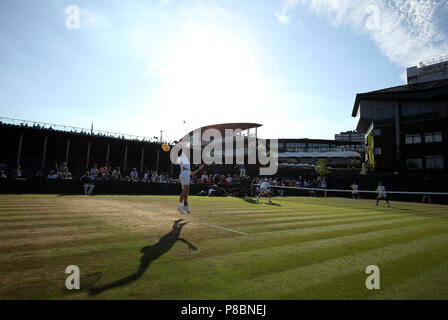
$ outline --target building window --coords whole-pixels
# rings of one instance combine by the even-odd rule
[[[382,130],[380,129],[375,129],[374,132],[374,136],[381,136],[382,132]]]
[[[427,156],[426,159],[426,169],[444,169],[444,160],[443,156]]]
[[[374,155],[381,155],[382,153],[382,149],[380,148],[375,148],[374,151]]]
[[[415,158],[413,159],[406,159],[406,168],[408,169],[415,170],[419,170],[423,169],[422,160],[421,158]]]
[[[442,142],[442,134],[441,132],[437,132],[435,133],[425,133],[425,143],[431,143]]]
[[[421,142],[421,135],[419,134],[412,134],[410,135],[406,135],[405,138],[405,143],[408,144],[420,144]]]

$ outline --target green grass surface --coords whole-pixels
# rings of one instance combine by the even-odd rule
[[[264,199],[257,205],[252,199],[190,197],[191,215],[182,215],[176,211],[178,197],[164,196],[104,196],[0,195],[0,299],[448,299],[448,206],[396,202],[389,210],[384,203],[375,208],[374,201],[332,198],[328,199],[304,197],[274,198],[276,205],[268,205]],[[163,236],[170,232],[174,221],[181,218],[190,222],[184,227],[180,236],[199,250],[190,250],[186,243],[177,240],[171,248],[155,255],[145,273],[121,286],[114,287],[92,296],[88,294],[90,288],[100,287],[132,275],[140,267],[141,248],[156,245]],[[68,291],[65,287],[65,270],[68,265],[77,265],[81,271],[81,290]],[[370,265],[377,265],[380,269],[381,289],[370,291],[365,288],[366,268]]]

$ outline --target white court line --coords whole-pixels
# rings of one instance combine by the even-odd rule
[[[250,234],[243,232],[235,230],[232,229],[219,226],[202,222],[191,220],[190,221],[190,222],[205,225],[214,228],[223,230],[231,232],[240,234],[249,236]]]

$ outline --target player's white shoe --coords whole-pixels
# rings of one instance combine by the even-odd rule
[[[179,205],[177,209],[178,211],[184,214],[185,213],[185,209],[184,205]]]
[[[267,202],[270,204],[274,203],[270,200]]]
[[[190,214],[190,212],[188,206],[183,206],[184,212],[185,213]]]
[[[391,205],[389,203],[387,207],[390,208],[391,208]]]

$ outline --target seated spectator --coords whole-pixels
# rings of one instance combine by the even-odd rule
[[[62,167],[61,165],[60,172],[62,173],[63,177],[67,177],[66,176],[69,171],[67,164],[67,162],[63,162]]]
[[[56,179],[58,178],[58,174],[57,174],[52,170],[50,170],[49,175],[48,173],[47,179],[52,180],[52,179]]]
[[[149,176],[149,171],[147,170],[145,170],[143,177],[143,182],[148,182]]]
[[[227,185],[227,180],[225,176],[224,175],[221,177],[221,181],[220,181],[222,185],[225,185],[223,186]]]
[[[231,184],[233,180],[231,176],[232,175],[228,175],[226,179],[227,183],[227,184]]]
[[[208,178],[207,184],[208,183],[209,184],[213,184],[214,183],[213,180],[213,176],[211,173]]]
[[[20,178],[22,175],[22,173],[20,165],[17,165],[15,170],[13,172],[14,177],[16,178]]]
[[[136,181],[138,181],[138,173],[136,169],[137,168],[133,168],[131,172],[130,173],[130,179],[135,182]]]
[[[204,173],[201,178],[202,183],[205,184],[207,183],[208,177],[206,173]]]
[[[97,176],[99,172],[97,168],[97,166],[95,163],[92,168],[90,170],[90,178],[92,179],[96,179]]]
[[[66,176],[62,179],[66,180],[72,180],[72,176],[70,172],[67,172]]]
[[[94,188],[93,180],[89,171],[86,171],[85,173],[80,179],[84,189],[84,194],[87,195],[91,195],[92,192]]]
[[[120,169],[121,168],[117,167],[112,171],[112,179],[115,180],[121,180],[122,178],[121,174]]]
[[[0,170],[0,179],[6,179],[7,177],[3,170]]]

